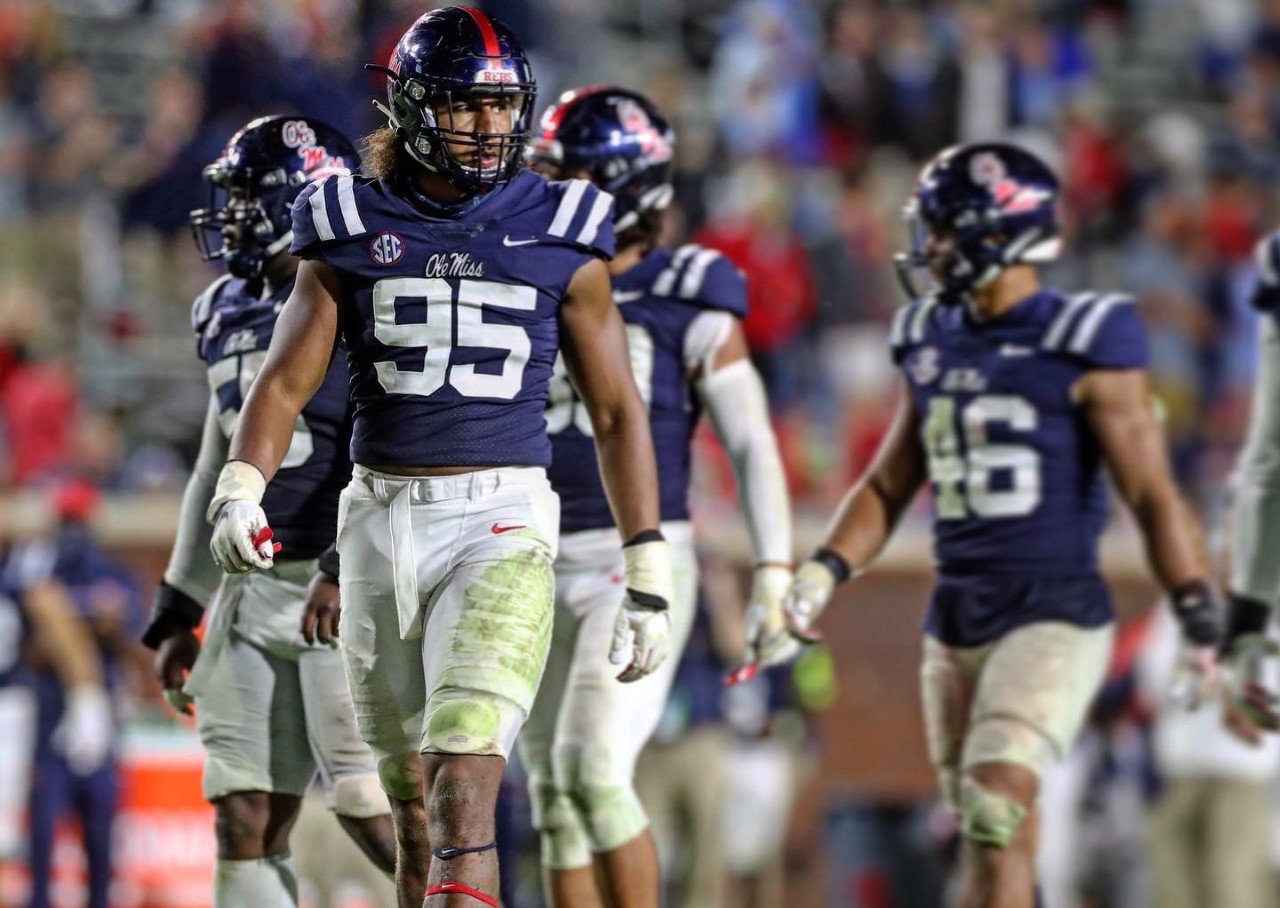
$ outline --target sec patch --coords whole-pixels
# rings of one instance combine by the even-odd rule
[[[395,264],[403,258],[405,251],[405,244],[401,236],[392,231],[384,231],[373,238],[370,244],[370,254],[372,259],[377,265],[385,267]]]

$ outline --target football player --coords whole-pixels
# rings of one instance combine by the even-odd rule
[[[1280,586],[1280,561],[1276,556],[1274,540],[1280,537],[1280,413],[1276,410],[1280,392],[1280,332],[1276,321],[1280,308],[1280,231],[1263,238],[1256,247],[1258,282],[1252,302],[1260,310],[1258,371],[1248,438],[1237,467],[1229,584],[1227,629],[1223,647],[1229,667],[1231,692],[1248,718],[1267,731],[1280,730],[1280,713],[1273,681],[1268,683],[1263,668],[1276,649],[1266,633]]]
[[[207,366],[210,395],[199,454],[183,498],[179,532],[142,641],[157,651],[156,672],[172,705],[187,713],[194,699],[199,734],[205,748],[204,795],[215,807],[218,854],[214,898],[217,906],[297,905],[297,885],[287,839],[318,764],[326,783],[328,805],[358,845],[388,874],[394,868],[394,842],[388,802],[378,786],[374,756],[360,736],[339,653],[330,647],[308,645],[302,626],[318,558],[335,539],[339,493],[351,475],[346,363],[339,358],[326,368],[318,392],[291,424],[283,446],[282,467],[262,501],[283,554],[263,573],[223,577],[208,557],[209,528],[204,518],[249,386],[264,363],[283,303],[294,286],[299,261],[290,254],[290,205],[312,178],[356,172],[360,162],[352,144],[334,129],[314,119],[276,116],[254,120],[234,135],[218,159],[205,169],[212,204],[191,214],[194,236],[205,260],[224,261],[228,273],[214,281],[194,302],[193,323],[199,355]],[[194,632],[211,597],[212,614],[202,647]],[[331,584],[316,584],[317,596],[337,595]]]
[[[945,799],[959,815],[965,846],[962,906],[1033,906],[1037,790],[1042,770],[1069,750],[1106,669],[1113,636],[1113,604],[1098,568],[1098,539],[1108,516],[1103,464],[1142,532],[1153,572],[1168,594],[1187,646],[1187,666],[1201,696],[1213,680],[1220,621],[1198,528],[1173,485],[1145,371],[1147,342],[1131,298],[1115,293],[1068,294],[1042,284],[1037,266],[1058,254],[1058,180],[1041,160],[1013,145],[990,143],[952,147],[923,168],[907,210],[913,237],[912,251],[899,259],[905,286],[914,287],[918,269],[928,269],[933,285],[898,313],[889,336],[893,358],[902,369],[905,389],[898,416],[872,467],[845,498],[823,546],[799,568],[786,602],[787,618],[797,635],[808,636],[837,584],[866,569],[925,480],[932,484],[938,576],[926,618],[921,681],[929,752]]]
[[[611,298],[606,260],[614,253],[611,197],[584,181],[550,183],[523,168],[536,87],[527,57],[512,31],[476,8],[450,7],[424,14],[400,39],[388,68],[387,128],[370,137],[365,162],[373,178],[329,177],[307,188],[293,207],[293,248],[304,260],[264,366],[248,398],[210,509],[215,558],[232,572],[269,568],[273,559],[260,500],[285,454],[296,415],[321,383],[339,334],[346,340],[355,410],[352,481],[342,496],[339,520],[342,651],[362,733],[375,750],[398,832],[397,886],[402,905],[496,904],[495,801],[506,758],[533,703],[550,644],[560,504],[545,475],[551,452],[543,413],[558,348],[583,394],[622,537],[626,594],[620,602],[610,656],[626,681],[642,679],[661,665],[668,649],[671,558],[659,527],[656,469],[645,409],[630,373],[623,323]]]
[[[624,88],[593,87],[566,93],[544,116],[534,146],[534,167],[551,179],[584,178],[613,195],[617,254],[609,264],[614,298],[623,315],[637,385],[648,406],[658,470],[663,535],[671,545],[675,576],[671,649],[678,656],[693,624],[698,580],[688,501],[691,436],[704,408],[735,467],[755,555],[748,662],[752,666],[786,662],[797,648],[782,618],[782,598],[791,579],[791,519],[786,484],[762,384],[749,359],[740,319],[746,314],[746,285],[740,272],[717,251],[689,245],[673,252],[657,246],[664,211],[672,198],[671,176],[674,136],[661,112],[645,97]],[[559,369],[546,414],[552,441],[552,486],[561,496],[561,547],[556,562],[556,614],[548,669],[521,741],[552,905],[658,905],[660,881],[652,834],[632,783],[636,760],[662,714],[678,658],[640,683],[624,686],[611,683],[611,667],[604,656],[622,588],[622,550],[598,470],[589,416],[566,374]]]
[[[583,178],[613,195],[617,253],[609,265],[614,297],[625,321],[633,371],[646,404],[658,462],[663,534],[671,545],[675,574],[671,608],[673,657],[653,675],[633,685],[615,685],[606,653],[617,605],[624,595],[621,542],[598,471],[589,415],[562,369],[557,372],[546,417],[552,440],[551,481],[562,507],[560,547],[556,562],[556,613],[548,668],[520,742],[539,830],[549,902],[556,906],[658,906],[661,881],[653,839],[631,781],[639,752],[659,721],[696,606],[696,560],[687,502],[692,434],[704,408],[734,464],[757,563],[751,599],[748,665],[772,665],[790,658],[797,645],[787,631],[780,607],[792,573],[789,498],[762,384],[750,362],[740,319],[745,315],[746,289],[742,274],[718,252],[688,244],[673,252],[657,246],[664,212],[672,197],[673,133],[664,117],[646,97],[621,88],[591,87],[568,93],[545,113],[532,147],[535,169],[552,179]]]

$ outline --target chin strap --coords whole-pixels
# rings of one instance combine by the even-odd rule
[[[492,908],[498,908],[499,904],[497,899],[464,884],[453,881],[445,881],[427,889],[424,897],[429,898],[434,895],[441,895],[456,894],[469,896]]]

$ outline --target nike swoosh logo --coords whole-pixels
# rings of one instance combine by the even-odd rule
[[[491,532],[494,534],[502,534],[512,531],[526,528],[526,525],[519,525],[501,526],[496,522],[491,525]]]
[[[1000,355],[1008,357],[1029,356],[1033,355],[1034,351],[1030,348],[1011,344],[1005,344],[999,350]]]
[[[502,242],[504,246],[511,247],[523,246],[537,243],[538,239],[534,238],[519,240],[514,240],[508,235],[504,235]]]
[[[616,304],[623,304],[635,301],[641,298],[645,295],[645,291],[639,290],[637,291],[615,291],[613,297]]]

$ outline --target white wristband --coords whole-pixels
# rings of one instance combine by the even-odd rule
[[[213,497],[206,512],[206,518],[210,523],[214,523],[223,505],[230,501],[248,501],[255,505],[260,505],[267,484],[264,476],[257,467],[246,461],[230,460],[223,467],[219,474]]]

